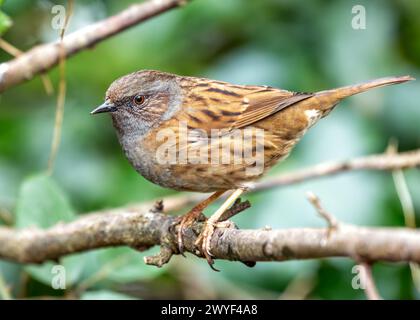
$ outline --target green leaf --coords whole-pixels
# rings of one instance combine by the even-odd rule
[[[55,278],[58,274],[54,272],[56,266],[63,266],[65,271],[65,276],[64,280],[65,284],[65,290],[77,283],[83,273],[83,269],[86,267],[86,262],[83,256],[77,255],[72,256],[68,256],[64,258],[60,259],[60,263],[48,262],[44,263],[41,265],[29,265],[24,267],[25,271],[31,275],[35,279],[49,286],[53,287],[52,283]]]
[[[133,282],[143,280],[149,280],[154,278],[165,272],[165,268],[157,268],[146,265],[143,261],[143,256],[151,253],[140,253],[130,248],[124,247],[120,247],[116,248],[110,248],[98,250],[91,253],[89,262],[84,270],[83,279],[89,281],[96,278],[96,282],[91,284],[93,286],[97,284],[95,283],[108,282],[108,281],[121,283]]]
[[[60,222],[67,222],[72,220],[75,216],[67,198],[57,184],[48,176],[44,174],[40,174],[29,178],[23,182],[18,198],[16,217],[16,227],[20,228],[27,227],[35,227],[48,228]],[[62,258],[59,264],[64,266],[66,287],[74,283],[79,279],[85,265],[85,260],[83,255],[76,255]],[[53,272],[53,268],[56,263],[49,262],[38,266],[31,265],[25,267],[25,271],[39,281],[51,286],[53,278],[57,275]]]
[[[88,279],[96,276],[99,272],[102,278],[97,281],[127,282],[139,280],[150,279],[162,273],[163,269],[146,266],[142,260],[142,255],[134,250],[127,248],[111,248],[92,252],[69,256],[60,260],[60,264],[64,266],[66,275],[66,287],[70,286],[81,279]],[[16,225],[18,228],[27,227],[35,227],[48,228],[60,222],[67,222],[72,220],[75,216],[67,198],[57,184],[47,175],[41,174],[28,178],[22,185],[18,199],[16,218]],[[52,281],[56,274],[53,273],[54,263],[49,262],[39,266],[26,266],[24,269],[40,282],[51,285]]]
[[[123,283],[152,279],[166,272],[165,268],[156,268],[152,266],[144,264],[143,258],[146,254],[150,256],[150,252],[146,253],[140,253],[130,248],[123,247],[121,248],[117,248],[114,252],[109,254],[110,256],[114,256],[117,260],[116,256],[117,252],[120,252],[119,257],[126,262],[122,262],[119,268],[114,268],[107,278],[113,281]],[[155,248],[156,251],[159,248]]]
[[[7,16],[4,12],[0,11],[0,36],[4,34],[12,25],[12,21],[9,16]],[[1,2],[0,4],[1,6]]]
[[[108,290],[100,290],[96,291],[88,291],[83,294],[82,293],[81,299],[84,300],[136,300],[133,297],[123,294]]]
[[[20,228],[36,226],[43,228],[47,228],[52,226],[59,222],[67,222],[72,220],[76,216],[71,208],[68,200],[62,191],[54,181],[49,176],[42,174],[34,176],[24,181],[19,194],[18,199],[16,215],[16,227]]]

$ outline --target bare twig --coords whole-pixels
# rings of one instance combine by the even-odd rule
[[[23,52],[11,44],[4,40],[4,39],[0,38],[0,48],[2,49],[11,55],[15,57],[17,57],[23,54]],[[47,74],[42,73],[40,76],[45,90],[47,94],[47,95],[51,95],[53,92],[53,87],[51,81],[51,80]]]
[[[41,80],[45,90],[46,94],[49,96],[53,95],[54,91],[54,88],[51,80],[47,73],[44,73],[40,75]]]
[[[400,168],[392,171],[393,180],[402,208],[404,216],[405,224],[408,227],[412,228],[416,228],[416,224],[414,204],[403,172]],[[420,293],[420,268],[418,264],[414,263],[410,263],[410,269],[414,285]],[[397,154],[398,150],[398,146],[396,141],[391,141],[388,147],[387,152],[391,154]]]
[[[403,171],[398,169],[393,171],[392,173],[395,186],[400,201],[404,216],[405,224],[408,227],[412,228],[416,228],[415,214],[414,205],[404,175]]]
[[[165,245],[162,245],[159,252],[156,254],[152,256],[148,256],[144,257],[144,262],[149,265],[153,265],[158,267],[162,267],[165,264],[169,262],[174,252],[171,248]]]
[[[369,300],[379,300],[380,298],[375,285],[371,269],[371,265],[365,262],[361,262],[359,265],[359,269],[362,273],[363,285],[366,295]],[[322,218],[323,217],[327,222],[328,224],[328,241],[329,241],[332,231],[337,231],[339,226],[339,222],[334,216],[324,209],[321,203],[319,198],[312,192],[307,192],[307,198],[315,208]],[[352,255],[360,260],[360,256],[357,255],[359,254],[355,252]],[[323,245],[325,245],[329,242],[323,240]]]
[[[326,162],[303,169],[280,175],[275,178],[268,179],[257,184],[255,189],[259,191],[281,186],[293,184],[312,179],[349,171],[366,170],[370,170],[389,171],[397,169],[403,169],[420,167],[420,148],[412,151],[395,154],[391,154],[387,153],[361,157],[344,161]]]
[[[143,3],[133,5],[121,12],[113,16],[81,29],[65,37],[62,44],[64,48],[65,57],[67,58],[84,49],[91,48],[96,44],[137,24],[169,10],[189,2],[185,0],[151,0]],[[60,49],[59,41],[35,47],[16,58],[8,62],[0,64],[0,93],[11,87],[33,78],[36,75],[50,69],[59,63]]]
[[[404,215],[405,221],[406,226],[412,228],[416,228],[415,214],[414,205],[403,173],[402,168],[395,168],[392,172],[394,184],[399,198],[400,200]],[[398,154],[398,145],[396,140],[391,140],[386,151],[386,153],[390,155],[394,155],[394,156]]]
[[[240,197],[239,199],[237,199],[230,209],[229,209],[221,216],[220,221],[225,221],[233,217],[239,213],[251,207],[251,205],[249,201],[248,200],[244,201],[241,201]]]
[[[65,49],[63,43],[64,35],[73,11],[73,0],[68,0],[68,8],[66,11],[66,15],[64,25],[60,32],[59,55],[59,83],[57,99],[56,108],[56,112],[53,135],[48,163],[48,173],[52,175],[55,160],[58,152],[59,143],[60,144],[65,102],[66,92],[65,64],[66,60],[65,55]]]
[[[309,200],[321,217],[324,218],[327,222],[328,226],[330,230],[337,229],[338,227],[338,220],[331,214],[324,209],[321,204],[320,199],[313,193],[308,191],[307,196],[308,200]]]
[[[9,54],[15,57],[16,57],[22,54],[23,52],[11,44],[9,43],[5,40],[1,38],[0,39],[0,48],[2,49]]]
[[[360,270],[363,274],[362,275],[363,283],[366,296],[369,300],[380,300],[382,299],[379,294],[375,284],[374,279],[372,274],[371,265],[367,263],[364,262],[359,264]]]
[[[75,0],[68,0],[68,9],[67,7],[65,18],[64,25],[60,31],[59,38],[60,36],[60,43],[62,44],[64,37],[66,31],[69,24],[69,22],[73,12],[73,7],[74,3],[72,2]],[[65,52],[64,49],[62,54],[60,51],[60,55],[62,55],[64,59],[65,57]],[[61,49],[60,50],[61,52]]]

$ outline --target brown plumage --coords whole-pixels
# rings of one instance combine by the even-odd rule
[[[197,217],[205,207],[228,190],[236,190],[223,206],[208,221],[200,241],[204,254],[211,263],[209,248],[211,236],[215,225],[223,212],[233,201],[268,169],[288,155],[293,147],[308,129],[327,114],[344,98],[377,87],[405,82],[414,79],[408,76],[382,78],[355,85],[313,93],[297,93],[265,86],[254,86],[234,85],[229,83],[201,78],[184,77],[157,71],[140,71],[125,76],[115,81],[107,91],[105,103],[91,113],[110,112],[121,144],[128,159],[138,172],[154,183],[171,189],[204,192],[216,192],[209,200],[197,206],[181,219],[179,242],[182,253],[182,230]]]

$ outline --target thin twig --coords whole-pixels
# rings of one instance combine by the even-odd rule
[[[6,52],[14,57],[16,57],[22,54],[23,52],[5,40],[0,37],[0,48],[4,50]]]
[[[73,12],[73,7],[74,5],[73,1],[75,0],[68,0],[68,7],[66,11],[65,19],[63,28],[60,31],[59,38],[60,36],[60,42],[62,45],[64,37],[66,31],[69,24],[69,22]],[[62,53],[59,54],[62,55],[64,59],[65,57],[65,51],[64,49]]]
[[[405,179],[404,174],[401,168],[395,168],[392,172],[393,179],[394,183],[402,208],[404,216],[406,226],[412,228],[416,228],[415,213],[414,205],[410,193],[408,186]],[[391,140],[387,148],[386,153],[394,156],[398,154],[398,144],[396,140]]]
[[[392,173],[394,184],[400,201],[404,216],[405,224],[408,227],[412,228],[416,228],[415,211],[413,201],[405,179],[404,174],[402,170],[394,170]]]
[[[254,190],[261,191],[276,187],[294,184],[316,178],[328,176],[349,171],[368,170],[391,171],[397,169],[404,169],[420,167],[420,149],[394,154],[385,153],[355,158],[344,161],[338,161],[326,162],[303,169],[279,175],[274,178],[268,179],[257,184]]]
[[[172,9],[188,3],[186,0],[151,0],[139,4],[135,4],[115,15],[81,29],[70,34],[63,39],[62,44],[64,48],[66,59],[82,50],[91,48],[96,44],[117,34],[139,23]],[[38,74],[42,73],[54,67],[59,63],[60,51],[60,47],[56,41],[51,43],[37,46],[18,57],[5,63],[0,64],[0,93],[11,87],[31,79]]]
[[[399,198],[402,208],[404,216],[405,225],[410,228],[416,228],[416,222],[414,205],[406,180],[403,172],[400,168],[392,171],[393,179],[397,194]],[[414,263],[409,264],[412,277],[416,290],[420,292],[420,268],[418,264]],[[390,141],[387,152],[391,154],[398,154],[398,148],[397,141]]]
[[[0,48],[2,49],[14,57],[17,57],[23,54],[23,52],[11,44],[4,40],[4,39],[0,38]],[[50,77],[46,74],[41,73],[43,74],[40,75],[45,91],[48,96],[52,95],[53,91],[53,88]]]
[[[359,264],[362,275],[363,286],[366,294],[369,300],[379,300],[380,298],[375,285],[372,274],[370,264],[363,262]],[[338,220],[331,214],[322,207],[320,200],[315,194],[311,192],[307,192],[307,198],[315,208],[318,213],[322,217],[327,221],[328,225],[328,237],[334,229],[335,233],[338,230],[339,224]],[[329,242],[323,240],[321,244],[325,245]],[[330,240],[330,237],[327,238]]]
[[[63,42],[65,31],[68,25],[71,15],[73,11],[73,0],[68,0],[68,8],[66,11],[66,16],[64,25],[60,33],[60,40],[59,47],[60,51],[59,58],[59,83],[57,100],[56,109],[56,113],[54,126],[53,137],[51,145],[51,149],[48,162],[48,174],[52,174],[56,157],[58,152],[59,145],[61,140],[61,135],[64,112],[65,99],[66,95],[66,79],[65,64],[66,60],[65,55],[65,48]]]
[[[363,284],[366,296],[369,300],[382,300],[381,296],[380,296],[376,287],[372,273],[371,266],[370,264],[363,262],[359,264],[360,269],[359,269],[362,273]]]
[[[320,200],[315,194],[311,192],[307,192],[307,198],[314,207],[321,217],[325,219],[328,225],[329,229],[337,229],[339,224],[338,225],[338,220],[331,214],[329,212],[325,210],[321,204]]]
[[[232,206],[232,207],[227,210],[224,213],[219,220],[220,222],[225,221],[233,217],[239,213],[251,207],[251,205],[249,201],[248,200],[244,201],[241,201],[241,199],[239,197]]]

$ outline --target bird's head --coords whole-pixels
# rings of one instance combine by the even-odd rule
[[[114,124],[118,130],[131,129],[135,128],[148,129],[162,121],[168,120],[179,108],[182,96],[180,88],[177,80],[177,76],[163,72],[148,70],[142,70],[124,76],[114,81],[107,90],[104,103],[92,111],[91,114],[106,113],[110,113],[113,119]]]

